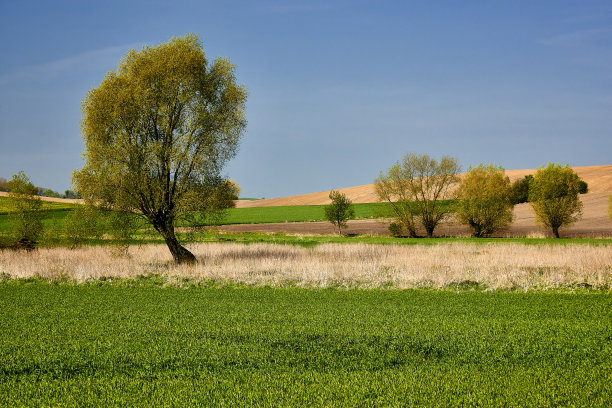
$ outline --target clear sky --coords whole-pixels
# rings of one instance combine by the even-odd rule
[[[72,170],[81,167],[80,104],[88,90],[99,85],[106,72],[113,69],[128,49],[157,44],[190,31],[199,35],[208,57],[226,56],[236,65],[237,80],[248,88],[247,118],[249,123],[237,156],[226,169],[226,175],[240,183],[243,197],[276,197],[372,183],[376,176],[408,152],[455,156],[465,166],[494,162],[508,169],[533,168],[551,161],[577,166],[612,164],[612,3],[608,1],[496,1],[342,1],[297,0],[225,1],[105,1],[36,1],[0,0],[0,36],[4,39],[0,51],[0,176],[8,178],[22,168],[35,184],[63,192],[70,184]]]

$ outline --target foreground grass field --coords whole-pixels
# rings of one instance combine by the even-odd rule
[[[418,291],[268,289],[256,288],[158,288],[153,280],[76,285],[10,280],[0,284],[0,406],[288,406],[612,406],[612,296],[605,294],[590,294]]]

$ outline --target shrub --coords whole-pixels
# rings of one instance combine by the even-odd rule
[[[403,236],[403,230],[402,225],[398,222],[391,222],[388,228],[389,231],[393,237],[399,237]]]
[[[9,201],[9,221],[11,225],[12,238],[22,246],[26,248],[33,248],[43,231],[42,218],[42,201],[36,196],[37,188],[30,181],[23,171],[20,171],[7,183],[10,190],[9,196],[13,199]]]
[[[511,192],[511,203],[514,205],[522,203],[528,202],[529,198],[529,191],[530,185],[533,179],[533,175],[526,175],[523,179],[519,179],[515,181],[512,185]]]
[[[104,232],[104,226],[100,212],[94,207],[84,205],[78,207],[66,216],[64,227],[65,235],[73,249],[82,245],[88,238],[101,238]]]

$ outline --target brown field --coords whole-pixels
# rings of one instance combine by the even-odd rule
[[[82,204],[84,200],[80,199],[69,199],[50,197],[39,197],[42,201],[57,202],[67,203],[78,204]],[[8,197],[10,193],[4,192],[0,192],[0,197]]]
[[[148,245],[130,248],[129,256],[119,256],[109,247],[86,247],[74,250],[60,248],[42,249],[29,253],[0,249],[0,276],[15,278],[39,277],[46,279],[68,279],[80,282],[91,280],[122,278],[134,278],[139,275],[158,274],[167,278],[168,284],[183,285],[186,279],[196,281],[212,279],[224,283],[230,282],[255,285],[315,287],[406,288],[428,287],[433,288],[453,287],[459,283],[474,282],[489,289],[516,289],[521,290],[590,287],[607,290],[612,289],[612,252],[607,246],[575,245],[469,244],[461,243],[450,243],[435,245],[410,245],[324,244],[311,248],[270,244],[232,244],[208,243],[189,246],[200,262],[192,266],[174,265],[168,250],[164,245]]]
[[[589,184],[589,193],[580,196],[584,205],[582,220],[569,227],[561,230],[562,236],[571,237],[612,237],[612,224],[609,219],[607,211],[608,207],[608,198],[612,193],[612,165],[598,166],[574,167],[574,170]],[[331,224],[324,222],[314,223],[290,223],[222,226],[222,229],[228,231],[248,231],[331,234],[333,230]],[[514,212],[515,220],[509,230],[496,234],[501,237],[512,236],[524,236],[535,235],[548,236],[549,232],[536,225],[534,216],[528,204],[516,205]],[[316,193],[280,198],[251,201],[237,201],[237,207],[277,206],[286,205],[321,205],[329,203],[328,191]],[[349,222],[348,233],[367,234],[388,234],[387,226],[389,222],[382,222],[378,220],[357,220]],[[374,186],[371,184],[338,190],[345,194],[355,203],[377,202]],[[467,227],[459,225],[451,219],[442,223],[436,231],[436,235],[448,235],[457,236],[470,235]],[[505,171],[507,175],[513,180],[535,173],[535,169]]]

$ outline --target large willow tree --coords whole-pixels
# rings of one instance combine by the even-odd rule
[[[222,168],[236,153],[240,137],[246,125],[245,114],[246,91],[243,86],[237,84],[233,66],[228,59],[220,58],[209,64],[197,35],[173,38],[168,42],[155,47],[144,47],[140,51],[130,50],[115,70],[108,73],[98,88],[90,90],[82,104],[82,134],[86,150],[84,154],[85,166],[74,174],[74,182],[79,192],[90,202],[121,211],[130,211],[141,215],[160,233],[177,263],[194,262],[196,257],[180,244],[175,234],[175,222],[190,212],[203,211],[231,205],[235,186],[221,177]]]

